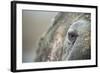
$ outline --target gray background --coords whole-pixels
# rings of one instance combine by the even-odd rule
[[[37,44],[37,43],[39,39],[47,30],[50,26],[51,25],[52,25],[53,20],[56,15],[58,12],[54,12],[44,11],[37,11],[27,10],[23,10],[22,13],[22,49],[23,47],[22,52],[22,61],[25,62],[32,62],[34,59],[36,55],[35,55]]]

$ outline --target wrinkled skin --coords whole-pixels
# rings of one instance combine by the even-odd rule
[[[64,43],[64,51],[65,53],[62,59],[67,60],[79,60],[90,59],[91,57],[91,51],[90,53],[91,49],[90,45],[91,47],[90,42],[90,32],[91,28],[90,30],[91,25],[90,27],[90,22],[86,20],[79,20],[77,21],[71,25],[67,33],[65,42]]]
[[[57,61],[72,60],[83,60],[90,59],[91,57],[91,37],[90,39],[91,33],[90,35],[91,31],[91,25],[90,14],[78,13],[75,14],[71,13],[64,13],[64,14],[60,16],[62,17],[58,17],[57,21],[52,26],[42,38],[40,38],[40,39],[37,51],[37,56],[35,60],[35,62],[53,61]],[[78,16],[81,15],[81,17]],[[69,17],[71,18],[68,18]]]

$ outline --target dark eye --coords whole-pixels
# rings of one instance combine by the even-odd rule
[[[68,38],[73,44],[75,42],[78,35],[77,32],[73,31],[74,32],[68,32]]]

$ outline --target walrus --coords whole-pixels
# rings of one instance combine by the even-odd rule
[[[35,61],[35,62],[39,62],[54,61],[60,61],[75,60],[79,60],[90,59],[91,57],[91,37],[90,39],[91,33],[90,35],[91,31],[91,15],[89,13],[85,13],[71,12],[60,12],[55,18],[54,23],[52,25],[45,34],[45,35],[41,37],[38,43],[37,52],[36,50],[37,55]]]
[[[63,55],[63,59],[61,60],[84,60],[92,58],[91,57],[91,27],[90,14],[85,14],[81,16],[81,19],[79,19],[73,23],[70,27],[67,32],[67,34],[65,38],[66,38],[64,42],[64,48],[63,46],[64,51],[62,51],[66,54]]]

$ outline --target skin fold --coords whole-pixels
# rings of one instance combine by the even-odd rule
[[[90,27],[90,22],[86,20],[82,20],[84,19],[80,20],[79,20],[72,24],[69,29],[67,33],[66,38],[64,44],[64,50],[66,51],[65,56],[65,58],[63,59],[68,60],[79,60],[90,59],[91,57],[91,51],[90,53],[91,49],[90,45],[91,47],[90,42],[90,29],[91,25]]]
[[[45,34],[45,35],[41,37],[38,43],[37,52],[36,50],[37,55],[35,61],[36,62],[54,61],[58,61],[75,60],[83,60],[90,59],[91,57],[91,37],[90,39],[91,35],[91,19],[90,21],[91,15],[88,13],[74,13],[68,12],[70,13],[64,13],[62,12],[60,13],[56,16],[53,24],[52,25]]]

